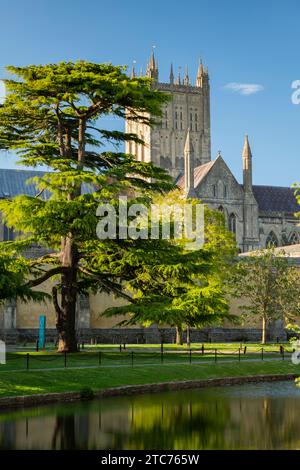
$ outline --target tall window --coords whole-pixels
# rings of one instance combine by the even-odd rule
[[[227,198],[228,193],[227,188],[226,184],[225,186],[224,184],[224,191],[223,189],[224,197],[225,198]]]
[[[273,231],[271,231],[268,236],[266,240],[266,247],[275,247],[279,246],[278,238],[277,237]]]
[[[217,193],[216,189],[216,185],[213,185],[212,189],[213,197],[216,197]]]
[[[298,244],[299,242],[299,237],[297,233],[295,232],[294,232],[290,235],[289,240],[289,244],[293,245],[294,244]]]
[[[14,239],[14,233],[13,229],[8,227],[5,224],[3,227],[3,241],[13,241]]]
[[[232,233],[236,234],[236,218],[235,214],[231,213],[233,214],[230,214],[229,219],[229,229]]]

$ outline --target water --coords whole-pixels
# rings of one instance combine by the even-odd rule
[[[205,389],[107,399],[68,405],[38,407],[0,414],[0,449],[146,449],[158,450],[203,449],[300,449],[300,389],[291,381]]]

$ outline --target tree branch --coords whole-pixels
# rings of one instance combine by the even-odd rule
[[[25,283],[25,287],[33,287],[41,284],[50,278],[57,274],[61,274],[67,269],[59,265],[59,267],[56,267],[48,271],[42,276],[36,279],[30,280],[26,285]]]
[[[107,288],[111,289],[114,292],[121,297],[125,298],[127,300],[132,303],[134,303],[134,299],[128,295],[126,294],[120,289],[112,282],[107,280],[105,280],[100,276],[93,273],[82,267],[79,267],[79,270],[83,273],[90,277],[91,277],[96,280],[102,284]]]

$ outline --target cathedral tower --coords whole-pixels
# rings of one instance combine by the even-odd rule
[[[167,169],[174,178],[183,173],[185,156],[184,150],[187,132],[189,128],[190,141],[193,148],[194,167],[211,161],[210,110],[210,90],[208,69],[204,68],[202,62],[199,63],[195,84],[191,84],[188,68],[186,67],[182,79],[179,67],[178,79],[175,78],[172,63],[170,70],[169,83],[162,83],[158,81],[158,66],[153,49],[147,68],[147,75],[153,79],[153,85],[156,89],[171,95],[173,100],[163,105],[162,116],[158,125],[151,129],[143,124],[126,121],[126,131],[135,133],[144,140],[145,146],[131,142],[126,143],[126,152],[131,153],[140,161],[152,162],[156,165]]]

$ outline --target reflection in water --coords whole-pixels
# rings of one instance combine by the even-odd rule
[[[187,391],[110,399],[62,406],[41,407],[0,414],[0,449],[171,449],[300,449],[300,390],[296,388],[293,382],[270,383]]]

